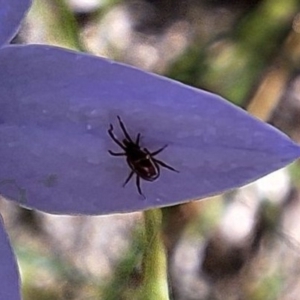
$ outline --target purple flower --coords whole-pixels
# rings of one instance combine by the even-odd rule
[[[1,23],[0,30],[0,47],[11,40],[17,31],[20,25],[22,19],[25,13],[30,6],[32,0],[0,0],[0,19]]]
[[[3,228],[3,224],[2,219],[0,214],[0,285],[0,299],[4,299],[19,300],[20,298],[19,276],[18,274],[17,265],[7,236]],[[13,36],[18,28],[23,17],[26,11],[30,5],[30,0],[0,0],[0,47],[6,42],[10,40]],[[0,109],[2,109],[1,105]]]
[[[300,148],[279,131],[254,118],[216,95],[192,88],[171,80],[104,59],[52,47],[32,45],[4,47],[0,52],[1,112],[0,179],[2,183],[0,190],[3,195],[29,207],[53,213],[78,214],[102,214],[140,210],[154,207],[171,205],[219,193],[245,184],[290,163],[300,155]],[[108,129],[112,123],[117,137],[122,140],[124,136],[119,127],[117,117],[121,117],[130,135],[135,138],[139,132],[141,136],[140,144],[151,152],[168,145],[157,157],[180,172],[176,173],[163,168],[159,178],[153,182],[141,181],[141,187],[146,199],[139,195],[134,178],[123,188],[123,184],[130,171],[124,157],[113,157],[107,151],[120,152],[120,148],[109,138]]]
[[[290,163],[300,156],[300,148],[281,132],[258,120],[216,95],[192,88],[171,80],[111,61],[93,56],[49,46],[5,46],[0,51],[0,140],[0,194],[25,206],[53,213],[70,214],[105,214],[117,212],[125,212],[172,205],[216,194],[245,184]],[[141,180],[141,186],[145,199],[138,192],[134,177],[124,188],[123,183],[131,171],[125,157],[112,157],[107,151],[120,152],[120,147],[108,136],[108,130],[113,123],[116,136],[122,141],[125,137],[119,127],[117,116],[121,117],[133,140],[141,133],[140,144],[142,149],[146,148],[151,152],[168,145],[156,158],[175,168],[179,173],[161,167],[159,178],[152,182]],[[28,1],[0,1],[0,12],[1,24],[0,41],[4,42],[11,37],[28,5]],[[8,249],[6,237],[1,233],[1,249]],[[16,273],[14,264],[7,262],[12,273]],[[10,254],[2,253],[2,259],[6,260]]]
[[[16,300],[20,299],[20,295],[19,278],[17,269],[17,265],[7,236],[3,228],[3,225],[1,215],[0,216],[0,267],[1,265],[0,272],[0,299],[7,299]]]

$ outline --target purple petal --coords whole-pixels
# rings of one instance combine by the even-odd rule
[[[1,215],[0,216],[0,299],[19,300],[21,299],[20,294],[19,276],[16,262],[13,254],[12,249],[9,243],[9,240],[3,228],[3,225]]]
[[[31,2],[30,0],[0,0],[0,47],[7,42],[8,42],[14,37],[27,10],[29,9]]]
[[[279,131],[255,119],[218,96],[186,86],[174,81],[100,58],[46,46],[14,46],[0,50],[0,107],[0,190],[3,195],[12,198],[26,206],[54,213],[99,214],[138,210],[175,204],[219,193],[245,184],[286,165],[300,156],[300,148]],[[124,157],[114,157],[108,154],[109,149],[116,152],[122,151],[108,136],[107,131],[111,122],[119,138],[123,138],[118,125],[117,115],[121,116],[132,138],[141,133],[141,144],[152,152],[167,144],[167,148],[155,157],[180,171],[179,174],[161,167],[161,176],[154,182],[141,181],[141,186],[146,199],[138,195],[134,177],[123,189],[123,184],[130,171]]]

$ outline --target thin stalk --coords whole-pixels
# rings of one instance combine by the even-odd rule
[[[145,228],[145,233],[146,245],[144,253],[142,262],[143,270],[143,279],[140,290],[139,299],[148,300],[169,300],[169,296],[167,274],[167,264],[166,253],[162,237],[162,213],[160,209],[152,209],[144,212]]]

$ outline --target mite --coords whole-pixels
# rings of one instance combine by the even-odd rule
[[[121,129],[124,135],[124,139],[121,141],[114,135],[113,131],[114,129],[111,123],[108,133],[112,140],[121,148],[124,152],[118,153],[108,150],[109,154],[113,156],[125,156],[127,163],[131,170],[128,176],[123,185],[123,188],[128,183],[134,174],[136,175],[136,184],[138,192],[141,196],[145,197],[141,190],[140,179],[151,182],[157,179],[160,175],[160,166],[168,169],[175,172],[179,172],[177,170],[162,161],[154,157],[164,150],[168,146],[166,145],[159,149],[155,151],[151,152],[146,148],[141,148],[140,143],[140,133],[137,134],[135,141],[129,135],[124,124],[119,116],[117,116],[119,123]]]

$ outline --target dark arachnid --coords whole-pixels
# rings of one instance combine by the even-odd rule
[[[160,175],[160,166],[166,168],[175,172],[179,172],[177,170],[163,162],[155,158],[154,157],[165,149],[167,145],[155,151],[151,152],[145,148],[141,148],[140,143],[140,133],[138,133],[135,141],[132,140],[126,129],[124,124],[119,116],[117,116],[122,131],[125,137],[122,142],[114,135],[113,130],[113,126],[111,123],[108,133],[111,138],[118,146],[125,151],[121,153],[116,153],[110,150],[108,152],[113,156],[126,156],[126,160],[131,170],[130,174],[124,182],[123,187],[127,184],[134,174],[136,174],[136,184],[139,194],[145,197],[141,190],[140,182],[140,178],[141,178],[147,181],[153,181],[157,179]]]

